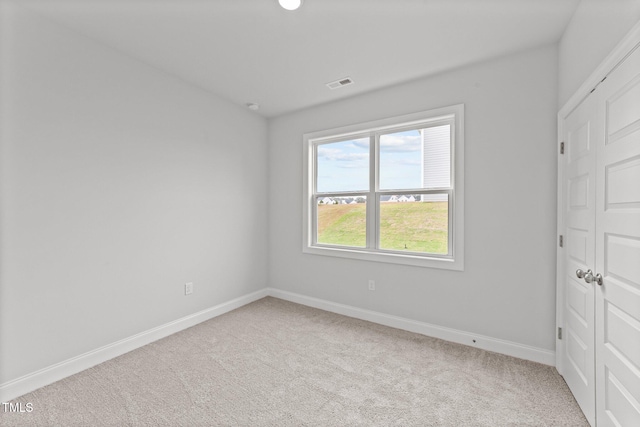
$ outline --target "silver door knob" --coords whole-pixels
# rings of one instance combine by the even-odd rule
[[[590,270],[588,270],[585,275],[584,277],[584,281],[587,283],[592,283],[594,280],[593,272]]]
[[[577,271],[576,269],[576,276],[581,279],[583,279],[585,277],[585,273],[582,269],[578,269]]]
[[[594,279],[599,286],[602,286],[603,284],[603,277],[599,272],[594,278]]]

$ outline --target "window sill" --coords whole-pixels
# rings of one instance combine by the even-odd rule
[[[303,246],[303,253],[317,255],[338,257],[359,260],[412,266],[460,271],[464,270],[462,257],[453,258],[447,257],[433,257],[418,255],[368,251],[364,249],[341,248],[333,247],[307,246]]]

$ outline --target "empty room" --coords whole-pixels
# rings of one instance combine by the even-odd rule
[[[640,426],[640,0],[0,0],[0,426]]]

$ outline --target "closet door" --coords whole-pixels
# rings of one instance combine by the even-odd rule
[[[597,426],[640,426],[640,48],[615,69],[594,93],[598,100],[598,114],[604,122],[604,134],[597,140],[596,161],[596,253],[595,274],[601,274],[602,280],[596,280],[595,294],[596,300],[596,404]]]
[[[595,416],[595,322],[595,293],[594,285],[584,280],[595,265],[595,219],[596,141],[599,128],[597,118],[597,103],[593,97],[587,97],[563,122],[565,147],[564,160],[563,204],[565,222],[564,243],[565,250],[561,252],[565,258],[563,280],[564,289],[562,310],[564,322],[561,345],[563,358],[562,362],[564,378],[589,422],[594,426]]]

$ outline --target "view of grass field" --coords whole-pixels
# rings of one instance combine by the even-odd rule
[[[414,202],[412,203],[381,203],[380,212],[380,249],[440,254],[448,254],[448,202]],[[318,205],[318,243],[362,247],[366,247],[366,208],[364,203],[356,204],[325,204]]]
[[[362,247],[366,247],[366,207],[365,203],[360,203],[356,204],[322,204],[318,205],[318,243]]]

